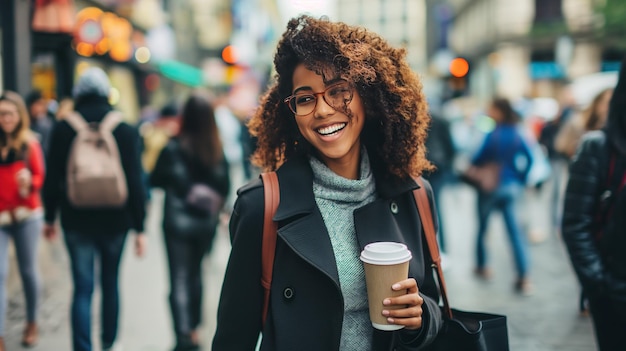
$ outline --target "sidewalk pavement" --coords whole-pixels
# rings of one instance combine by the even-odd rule
[[[578,315],[579,288],[568,261],[563,244],[557,235],[548,231],[547,190],[540,196],[533,196],[526,205],[526,218],[531,219],[532,227],[542,229],[547,235],[544,241],[530,246],[531,260],[531,278],[535,288],[533,296],[525,297],[513,293],[513,284],[515,276],[510,248],[500,216],[494,215],[489,229],[488,244],[494,275],[492,281],[484,282],[476,279],[472,276],[475,229],[475,196],[469,188],[459,185],[445,189],[442,200],[443,220],[447,232],[448,262],[445,272],[451,303],[455,308],[476,311],[488,311],[507,315],[511,347],[511,351],[587,351],[595,349],[590,319]],[[149,252],[143,259],[134,258],[130,235],[121,264],[121,308],[119,341],[126,351],[170,351],[174,343],[168,304],[167,264],[160,227],[162,194],[155,192],[154,206],[150,209],[146,231],[149,238]],[[43,294],[40,317],[41,335],[39,345],[32,351],[71,351],[68,313],[71,289],[67,257],[61,240],[51,243],[42,241]],[[206,278],[205,289],[204,325],[201,334],[205,351],[210,350],[210,344],[215,328],[215,319],[221,285],[230,247],[226,225],[218,231],[213,253],[205,259],[204,274]],[[9,314],[7,322],[6,342],[9,351],[20,350],[19,342],[23,325],[23,301],[20,290],[13,285],[9,299]],[[94,340],[97,340],[97,316],[94,320]],[[98,294],[94,298],[94,313],[97,314]],[[97,344],[93,350],[100,350]]]
[[[455,308],[474,311],[485,311],[507,315],[511,351],[590,351],[596,349],[590,317],[580,317],[578,309],[580,289],[568,259],[564,244],[558,234],[550,231],[548,203],[551,189],[547,188],[540,194],[531,193],[522,211],[529,229],[544,232],[544,240],[530,245],[530,278],[535,289],[531,296],[522,296],[514,292],[515,268],[511,247],[500,214],[491,216],[487,241],[489,257],[494,274],[492,279],[487,282],[473,277],[476,228],[475,194],[462,184],[444,190],[442,204],[445,211],[443,220],[446,226],[449,263],[449,267],[444,273],[448,287],[450,303]]]

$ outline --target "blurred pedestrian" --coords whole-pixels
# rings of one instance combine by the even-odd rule
[[[74,102],[72,98],[70,97],[67,97],[63,98],[59,101],[55,117],[58,121],[64,119],[65,115],[66,115],[74,110]]]
[[[479,224],[476,245],[476,264],[475,272],[479,277],[487,279],[491,277],[492,273],[489,263],[485,242],[490,214],[495,210],[501,211],[512,248],[517,275],[514,285],[515,291],[525,295],[530,294],[532,289],[528,274],[529,268],[527,243],[521,229],[517,216],[516,208],[523,195],[526,180],[532,161],[530,150],[518,127],[519,117],[507,99],[501,98],[495,98],[491,103],[488,109],[488,115],[494,119],[496,123],[495,129],[487,134],[482,145],[472,159],[472,164],[481,165],[492,163],[498,166],[498,183],[495,190],[488,192],[478,191],[478,214]]]
[[[625,229],[626,225],[626,191],[624,187],[626,180],[626,61],[624,58],[617,84],[610,102],[606,129],[585,133],[569,168],[570,175],[565,194],[562,228],[563,237],[574,269],[588,299],[598,347],[602,351],[622,350],[626,344],[626,243]]]
[[[227,214],[232,211],[234,198],[236,197],[236,190],[245,183],[244,156],[244,150],[242,142],[242,130],[244,126],[234,113],[230,104],[228,87],[217,87],[214,101],[215,111],[215,117],[222,142],[224,146],[225,156],[228,162],[229,166],[230,177],[232,185],[228,199],[225,207]]]
[[[91,304],[96,277],[95,265],[98,260],[101,293],[100,336],[103,350],[112,350],[117,336],[120,301],[118,287],[120,261],[128,230],[133,229],[136,233],[134,242],[136,254],[142,256],[145,250],[146,240],[143,233],[145,213],[145,192],[141,177],[142,171],[138,147],[140,138],[135,128],[121,121],[113,128],[111,133],[118,150],[127,193],[127,199],[119,206],[107,205],[84,206],[78,204],[69,190],[77,181],[67,168],[76,152],[73,146],[78,142],[77,131],[82,133],[87,124],[100,130],[110,118],[113,108],[109,103],[110,84],[105,72],[96,67],[86,69],[80,76],[73,90],[76,115],[69,116],[55,125],[51,138],[51,146],[47,161],[48,173],[44,184],[45,224],[44,235],[51,240],[57,236],[57,230],[54,223],[58,212],[60,212],[61,224],[71,263],[72,278],[74,287],[71,308],[72,346],[74,351],[92,351],[91,330],[92,309]],[[94,175],[91,187],[86,192],[109,186]],[[109,145],[102,138],[100,146]],[[86,158],[79,162],[90,162]]]
[[[178,113],[178,107],[176,103],[172,102],[167,104],[162,107],[155,121],[148,121],[141,123],[139,130],[142,140],[143,149],[142,154],[142,163],[145,171],[149,175],[153,170],[159,155],[170,139],[178,134],[180,127],[180,119]]]
[[[47,155],[49,148],[50,140],[50,136],[54,123],[54,115],[50,114],[48,110],[48,103],[47,101],[39,90],[33,90],[27,95],[25,99],[30,119],[30,127],[36,134],[43,149],[44,155]]]
[[[29,118],[24,101],[18,94],[6,90],[0,97],[0,185],[0,255],[0,351],[5,351],[3,337],[7,303],[5,295],[9,261],[8,253],[9,241],[13,240],[21,277],[26,306],[26,326],[22,339],[22,346],[33,347],[38,342],[37,314],[39,295],[39,278],[37,258],[39,240],[43,223],[43,214],[40,193],[44,178],[44,160],[40,144],[35,136],[29,129]]]
[[[426,142],[427,158],[436,167],[434,171],[425,173],[425,177],[431,184],[435,198],[435,205],[437,208],[437,213],[442,217],[442,212],[440,211],[441,193],[446,184],[451,181],[453,174],[453,165],[456,153],[455,146],[453,142],[450,127],[450,122],[437,114],[431,114],[431,120],[429,132]],[[447,253],[443,224],[440,218],[439,233],[438,237],[440,246],[441,254]]]
[[[605,126],[608,114],[609,103],[613,93],[613,88],[609,88],[603,90],[595,96],[590,105],[578,115],[573,117],[566,123],[558,134],[555,141],[555,149],[570,158],[573,157],[578,147],[583,134],[589,131],[598,130]],[[579,309],[582,315],[588,315],[588,301],[582,292],[579,304]]]
[[[274,60],[276,77],[249,124],[252,134],[258,137],[258,147],[252,160],[262,169],[278,172],[280,202],[274,218],[279,227],[267,319],[263,322],[263,293],[261,275],[264,199],[262,182],[257,180],[240,189],[230,224],[232,249],[221,293],[213,351],[253,350],[262,332],[261,350],[417,350],[433,341],[442,325],[442,316],[438,305],[439,295],[430,266],[430,257],[424,255],[425,242],[420,229],[421,225],[412,190],[418,187],[413,178],[432,167],[426,159],[424,145],[429,120],[427,104],[419,79],[406,62],[406,50],[393,48],[380,36],[363,28],[306,16],[290,19],[278,46]],[[404,328],[388,333],[373,328],[369,316],[364,271],[359,255],[365,245],[377,241],[401,241],[412,251],[408,278],[394,284],[389,288],[401,292],[399,296],[385,299],[383,314],[390,323]],[[432,202],[432,188],[425,182],[427,192]]]
[[[198,95],[192,95],[185,104],[182,111],[180,134],[169,141],[159,156],[151,176],[151,185],[165,189],[165,201],[163,211],[163,229],[169,264],[170,290],[170,304],[176,341],[175,351],[199,350],[198,328],[201,324],[203,287],[202,261],[206,253],[210,251],[215,236],[220,214],[230,188],[229,170],[215,119],[213,108],[205,97]]]
[[[549,190],[551,191],[549,208],[551,221],[550,226],[550,231],[557,232],[560,228],[565,182],[566,184],[567,170],[569,160],[568,156],[557,150],[556,145],[556,138],[566,124],[572,119],[575,114],[575,102],[570,88],[564,88],[560,93],[558,104],[559,108],[557,115],[542,127],[538,141],[544,147],[550,163],[550,185]],[[541,186],[542,191],[547,187]]]
[[[588,131],[597,130],[603,128],[607,120],[609,105],[613,92],[613,88],[608,88],[603,90],[594,97],[590,105],[579,114],[574,116],[568,120],[558,133],[555,139],[555,151],[560,153],[569,158],[573,157],[583,134]]]

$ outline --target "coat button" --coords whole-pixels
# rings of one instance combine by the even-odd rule
[[[390,209],[393,214],[397,214],[398,212],[398,206],[396,202],[391,202],[390,207]]]
[[[283,294],[284,298],[288,300],[292,299],[294,297],[294,293],[293,289],[288,287],[284,289]]]

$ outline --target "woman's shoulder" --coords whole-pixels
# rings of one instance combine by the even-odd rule
[[[260,197],[262,200],[264,197],[264,190],[263,183],[260,177],[259,178],[253,179],[239,188],[236,193],[238,198],[245,198],[246,200],[250,199],[256,199]]]
[[[233,241],[238,237],[253,238],[262,233],[264,217],[264,198],[263,185],[261,179],[256,179],[247,183],[237,190],[237,195],[232,214],[230,224],[230,229],[231,241]]]
[[[581,148],[590,151],[597,151],[603,148],[607,145],[607,141],[606,134],[603,130],[596,130],[592,131],[585,132],[582,136],[581,141]]]

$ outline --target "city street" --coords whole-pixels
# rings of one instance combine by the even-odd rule
[[[488,244],[494,275],[490,282],[477,281],[472,274],[475,230],[476,226],[474,193],[464,185],[455,185],[444,190],[442,204],[447,235],[448,253],[446,276],[451,303],[456,308],[467,310],[488,311],[507,315],[511,348],[515,351],[589,351],[595,349],[590,319],[578,315],[579,287],[575,280],[562,243],[557,234],[548,232],[548,209],[546,205],[550,189],[546,187],[541,195],[532,194],[524,207],[523,214],[532,229],[544,233],[543,241],[530,245],[534,294],[526,298],[513,292],[514,271],[510,248],[500,216],[494,215],[489,229]],[[125,351],[167,351],[172,349],[173,343],[167,298],[168,293],[166,260],[160,230],[160,210],[161,193],[155,192],[147,226],[150,244],[147,256],[142,259],[134,257],[130,239],[122,261],[122,307],[119,341]],[[71,350],[68,314],[71,285],[67,268],[68,262],[61,240],[52,243],[42,242],[43,297],[41,308],[41,335],[39,345],[31,350],[59,351]],[[229,249],[228,234],[224,225],[217,235],[214,250],[205,263],[205,323],[201,332],[205,350],[208,350],[215,326],[216,305]],[[23,325],[23,304],[20,290],[13,288],[10,293],[6,340],[9,351],[20,350],[19,342]],[[98,306],[98,296],[94,297],[94,307]]]

